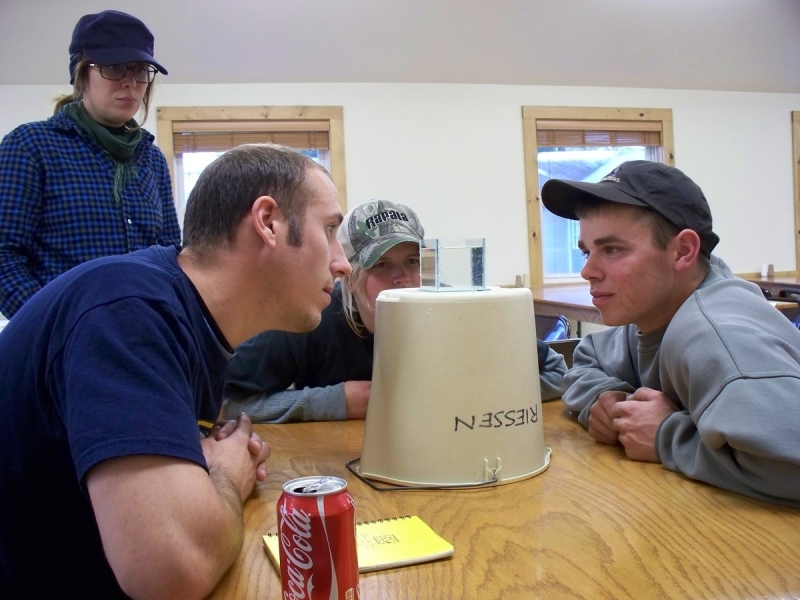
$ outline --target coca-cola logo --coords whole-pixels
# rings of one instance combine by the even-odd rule
[[[310,555],[312,548],[310,543],[311,533],[311,515],[306,511],[293,508],[288,512],[285,506],[280,506],[280,512],[281,516],[279,526],[280,541],[283,555],[286,559],[286,572],[289,580],[284,584],[288,591],[284,591],[284,599],[295,600],[310,598],[313,590],[313,573],[309,573],[313,567],[313,560]]]

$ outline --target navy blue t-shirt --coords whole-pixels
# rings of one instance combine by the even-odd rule
[[[68,271],[39,291],[10,321],[0,335],[0,493],[0,598],[57,598],[68,588],[78,597],[105,598],[124,597],[107,562],[85,484],[86,473],[97,464],[110,458],[141,454],[162,455],[189,460],[207,468],[202,452],[197,420],[213,420],[218,416],[230,351],[214,333],[199,296],[178,265],[176,248],[153,247],[126,255],[96,259]]]

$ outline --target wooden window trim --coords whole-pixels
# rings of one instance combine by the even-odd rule
[[[201,121],[173,121],[172,128],[174,133],[181,133],[190,132],[197,133],[238,132],[279,132],[291,131],[295,132],[318,131],[330,131],[330,124],[329,120],[275,120],[271,120]]]
[[[664,160],[665,164],[675,166],[672,109],[659,109],[571,107],[536,106],[523,106],[522,109],[528,231],[529,269],[531,286],[543,286],[544,280],[541,233],[541,201],[539,195],[537,130],[537,121],[587,121],[596,126],[599,122],[640,124],[650,129],[660,122]]]
[[[795,269],[800,271],[800,111],[792,111],[792,129],[793,151],[793,178],[794,200],[795,238],[796,260]]]
[[[173,141],[174,124],[181,123],[177,126],[185,130],[190,122],[195,122],[202,130],[217,126],[209,124],[227,121],[245,122],[288,121],[307,121],[311,127],[320,127],[319,122],[326,122],[329,134],[331,178],[338,191],[340,205],[343,212],[347,211],[343,124],[343,108],[335,106],[209,106],[205,107],[159,107],[157,111],[157,127],[159,147],[165,155],[172,179],[173,190],[176,206],[180,211],[175,169],[175,159]]]

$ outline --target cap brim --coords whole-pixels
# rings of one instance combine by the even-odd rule
[[[366,269],[371,268],[387,252],[392,248],[401,243],[410,242],[421,246],[423,242],[421,239],[415,236],[396,233],[391,239],[384,239],[377,242],[368,244],[352,259]],[[359,261],[358,258],[361,254],[371,256],[368,260],[364,262]]]
[[[135,62],[144,62],[152,65],[162,74],[167,75],[168,71],[161,65],[149,54],[141,50],[133,48],[105,48],[103,49],[84,49],[83,53],[89,60],[100,64],[107,65],[119,64]]]
[[[576,205],[582,202],[590,202],[599,200],[636,206],[646,207],[646,204],[622,191],[610,183],[593,183],[553,179],[546,181],[542,188],[541,196],[542,202],[547,209],[558,216],[574,220],[578,220],[575,210]]]

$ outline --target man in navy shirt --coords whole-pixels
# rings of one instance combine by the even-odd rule
[[[335,187],[326,171],[297,152],[279,146],[249,145],[229,150],[203,172],[189,198],[182,249],[156,246],[126,255],[91,260],[54,279],[25,304],[0,335],[0,541],[0,598],[56,598],[66,587],[82,598],[200,598],[208,595],[239,552],[243,537],[242,506],[257,481],[264,481],[269,448],[255,433],[244,414],[202,437],[197,424],[213,423],[220,411],[225,374],[234,346],[268,328],[305,333],[318,325],[322,311],[330,302],[334,279],[349,274],[350,268],[336,234],[342,218]]]

